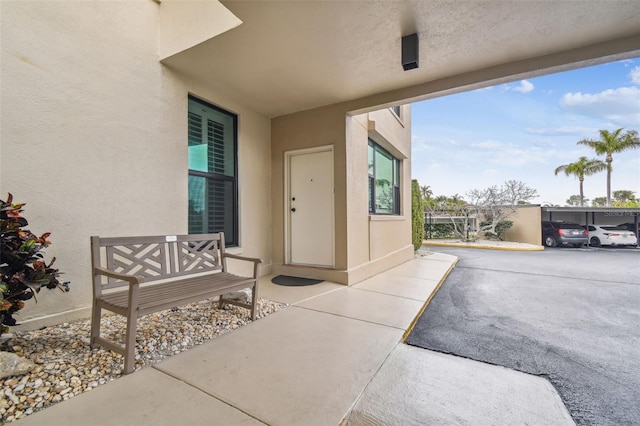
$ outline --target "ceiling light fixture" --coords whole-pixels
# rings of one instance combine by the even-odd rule
[[[401,60],[404,71],[414,69],[419,67],[419,52],[418,35],[419,34],[415,33],[402,37],[402,56]]]

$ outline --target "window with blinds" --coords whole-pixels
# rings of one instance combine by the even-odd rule
[[[368,163],[369,167],[368,180],[368,190],[369,214],[375,214],[400,215],[400,161],[384,149],[371,140],[369,140],[368,153]]]
[[[227,245],[231,246],[238,245],[237,188],[237,116],[207,103],[190,95],[188,102],[188,158],[189,176],[188,185],[189,199],[188,228],[190,234],[224,232]]]

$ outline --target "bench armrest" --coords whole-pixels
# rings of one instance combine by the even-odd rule
[[[226,253],[224,253],[220,256],[222,257],[223,267],[226,272],[226,260],[227,258],[251,262],[254,264],[253,271],[253,279],[257,279],[258,275],[258,264],[262,263],[261,259],[255,258],[251,258],[243,256]]]
[[[225,253],[221,256],[225,258],[230,258],[240,260],[253,262],[255,264],[262,263],[261,259],[257,258],[252,258],[233,254]]]
[[[144,281],[144,277],[139,275],[134,275],[115,272],[100,266],[93,266],[94,275],[101,275],[106,276],[112,278],[119,279],[123,281],[127,281],[131,284],[138,284]]]

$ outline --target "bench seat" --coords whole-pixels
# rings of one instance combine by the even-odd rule
[[[252,286],[253,280],[227,273],[220,272],[214,274],[198,277],[174,280],[159,284],[141,285],[138,294],[138,305],[137,312],[138,318],[143,315],[213,297],[218,296],[222,293],[226,293],[246,288]],[[127,315],[128,305],[128,292],[120,291],[111,293],[103,294],[97,303],[103,308],[122,315]]]

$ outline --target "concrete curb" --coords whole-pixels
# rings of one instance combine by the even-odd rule
[[[440,280],[437,285],[431,293],[420,310],[414,318],[408,328],[404,332],[402,337],[401,342],[405,342],[409,335],[413,330],[417,322],[420,318],[445,281],[450,274],[458,263],[458,257],[455,260]]]
[[[544,246],[537,246],[533,245],[529,246],[521,247],[505,245],[491,245],[487,244],[477,243],[469,242],[471,243],[453,242],[450,243],[446,242],[435,242],[424,240],[423,243],[424,246],[439,247],[458,247],[465,248],[486,249],[493,250],[516,251],[541,251],[545,249]]]

